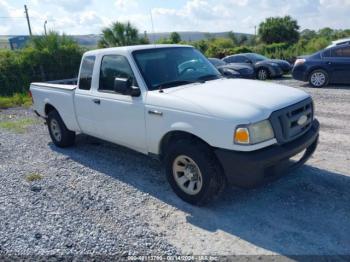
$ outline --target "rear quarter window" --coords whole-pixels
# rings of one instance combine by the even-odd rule
[[[95,56],[87,56],[83,58],[83,59],[80,71],[79,85],[79,89],[84,90],[90,90],[91,88],[91,84],[92,80],[93,70],[95,62]]]

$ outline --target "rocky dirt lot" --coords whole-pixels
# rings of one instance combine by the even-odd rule
[[[296,81],[285,78],[276,82],[301,88],[313,96],[316,107],[316,115],[322,124],[319,148],[312,159],[302,168],[265,187],[248,191],[228,187],[221,198],[206,207],[199,208],[186,204],[177,198],[166,181],[162,166],[156,161],[127,149],[83,135],[78,136],[76,146],[69,149],[58,149],[51,143],[46,126],[30,110],[22,109],[4,110],[0,112],[0,254],[14,255],[115,254],[125,257],[132,254],[257,255],[281,254],[285,256],[298,255],[350,255],[350,86],[341,86],[313,89]]]

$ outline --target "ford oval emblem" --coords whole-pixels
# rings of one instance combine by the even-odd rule
[[[302,115],[298,120],[297,122],[299,126],[302,126],[307,122],[308,118],[306,115]]]

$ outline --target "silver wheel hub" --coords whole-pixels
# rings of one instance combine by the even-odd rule
[[[325,77],[324,73],[320,72],[315,72],[317,73],[313,73],[311,77],[311,83],[315,86],[321,86],[325,84],[326,80],[326,75]]]
[[[264,80],[267,78],[267,74],[266,70],[260,70],[259,73],[259,79]]]
[[[61,129],[57,121],[58,120],[52,119],[50,123],[50,127],[52,134],[54,137],[56,141],[61,141],[62,135]]]
[[[202,175],[200,170],[198,166],[194,161],[194,160],[187,156],[181,155],[176,158],[173,163],[173,174],[175,181],[182,191],[190,195],[195,195],[199,193],[202,188],[203,183],[202,180]]]

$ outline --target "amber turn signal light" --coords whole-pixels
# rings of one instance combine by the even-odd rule
[[[238,128],[235,133],[234,139],[237,144],[249,144],[249,130],[246,128]]]

